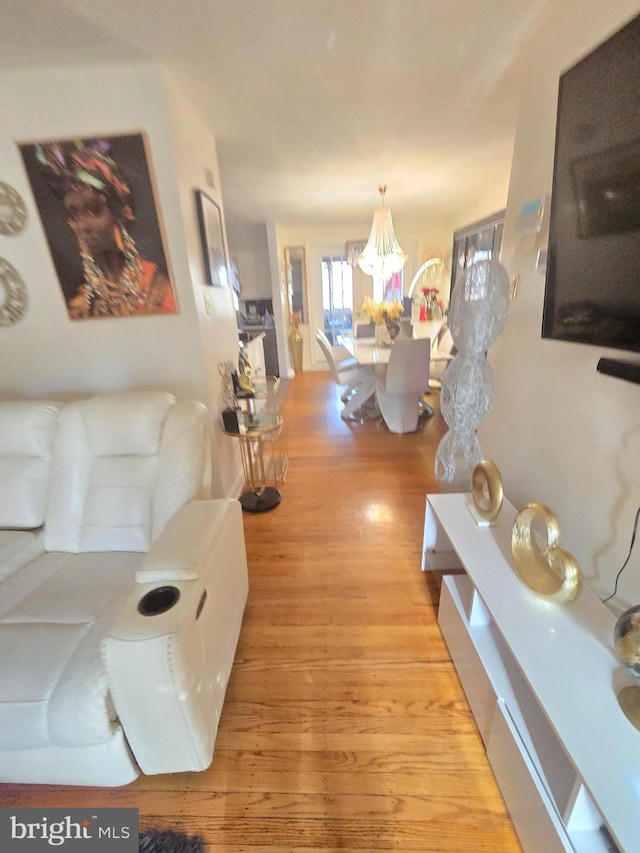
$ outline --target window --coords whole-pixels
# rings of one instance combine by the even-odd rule
[[[455,285],[457,277],[466,270],[467,266],[473,262],[488,259],[499,256],[505,216],[505,211],[503,210],[493,215],[454,232],[451,272],[452,270],[451,287]]]
[[[341,335],[350,335],[352,327],[353,299],[353,270],[346,257],[337,256],[322,258],[322,286],[323,300],[324,330],[332,344],[337,343]]]

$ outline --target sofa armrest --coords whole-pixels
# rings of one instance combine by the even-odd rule
[[[223,499],[219,500],[192,501],[182,507],[171,519],[142,560],[136,572],[135,578],[138,583],[150,583],[184,581],[197,579],[200,565],[209,551],[218,534],[218,530],[225,517],[228,507],[232,500]]]
[[[236,648],[248,589],[248,581],[241,506],[237,500],[212,500],[187,505],[175,515],[142,562],[148,567],[139,571],[139,577],[106,632],[102,647],[111,697],[128,742],[140,768],[147,774],[201,770],[210,765],[217,727]],[[190,579],[174,578],[181,573],[191,573]],[[158,580],[146,582],[146,571]]]

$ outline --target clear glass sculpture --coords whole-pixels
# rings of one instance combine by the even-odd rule
[[[441,393],[441,411],[449,429],[441,441],[436,452],[435,469],[436,478],[448,491],[470,491],[473,468],[484,457],[476,433],[479,425],[489,413],[493,401],[494,387],[493,373],[486,357],[487,350],[495,341],[504,327],[510,304],[510,289],[508,276],[504,268],[497,260],[483,260],[471,264],[457,279],[451,298],[448,319],[448,324],[458,353],[443,375]]]

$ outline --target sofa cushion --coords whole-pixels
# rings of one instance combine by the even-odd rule
[[[0,401],[0,527],[24,529],[40,527],[44,521],[51,460],[60,404],[49,401]]]
[[[45,547],[47,551],[87,552],[126,551],[145,552],[178,508],[199,494],[203,475],[206,444],[206,408],[198,403],[177,403],[172,395],[161,392],[132,392],[93,398],[68,405],[61,414],[51,474],[52,485],[45,527]]]
[[[35,531],[9,530],[0,530],[0,582],[42,554],[44,550],[44,538],[42,530]],[[0,602],[4,602],[4,585],[3,587]]]
[[[87,632],[89,625],[44,624],[0,624],[0,647],[4,660],[10,660],[12,664],[3,666],[3,672],[0,684],[0,749],[32,748],[46,745],[51,742],[49,735],[48,712],[49,701],[56,685],[75,650]]]
[[[81,746],[107,742],[112,736],[115,716],[111,702],[101,652],[102,639],[115,614],[131,590],[140,554],[124,552],[74,555],[58,553],[43,554],[3,582],[0,610],[0,659],[4,662],[0,684],[0,749],[34,748],[51,744],[59,746]]]
[[[31,545],[35,538],[36,534],[32,532],[17,530],[0,530],[0,577],[3,565],[16,557],[21,552],[25,550]]]
[[[110,457],[152,457],[158,455],[163,429],[169,410],[176,402],[174,396],[164,392],[131,392],[129,393],[107,394],[96,397],[82,403],[83,418],[87,443],[95,456]]]

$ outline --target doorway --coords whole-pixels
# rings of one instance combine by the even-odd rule
[[[323,329],[328,338],[333,345],[340,344],[342,337],[350,336],[352,332],[353,318],[353,269],[346,256],[323,256],[321,262],[322,299],[323,315]]]

